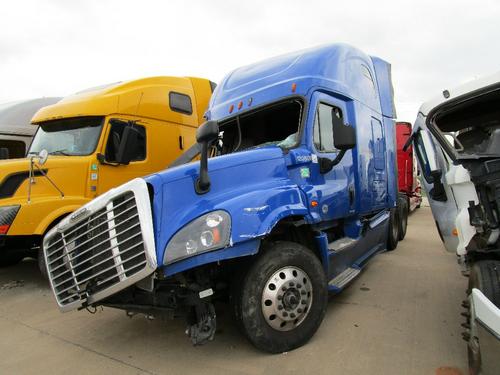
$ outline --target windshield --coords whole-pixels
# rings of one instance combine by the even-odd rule
[[[230,118],[220,123],[220,138],[216,145],[214,145],[210,153],[212,157],[264,147],[273,146],[288,149],[297,145],[299,141],[299,131],[301,120],[303,104],[301,100],[295,98],[290,100],[280,102],[239,115]],[[200,154],[199,145],[195,144],[172,163],[170,167],[186,164],[196,158]]]
[[[78,156],[89,155],[95,151],[103,125],[103,117],[81,117],[50,121],[41,123],[32,143],[28,154],[37,154],[43,149],[47,150],[49,154],[56,155]]]
[[[496,157],[500,156],[500,89],[492,92],[473,98],[450,108],[446,108],[440,111],[434,118],[434,125],[437,126],[448,146],[459,157],[475,156]]]

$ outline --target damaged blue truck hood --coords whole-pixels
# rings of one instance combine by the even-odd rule
[[[199,163],[195,162],[163,171],[144,178],[153,189],[153,219],[158,266],[162,266],[165,249],[169,241],[176,232],[198,217],[214,210],[225,210],[230,214],[232,221],[230,244],[235,245],[257,239],[262,236],[282,217],[291,215],[307,215],[305,197],[298,187],[289,179],[286,163],[286,158],[282,150],[275,145],[227,155],[209,159],[208,166],[211,183],[210,191],[202,196],[196,193],[194,185],[199,173]],[[219,256],[219,250],[196,257]],[[188,263],[194,259],[187,259],[178,263]],[[179,268],[175,264],[169,267]]]

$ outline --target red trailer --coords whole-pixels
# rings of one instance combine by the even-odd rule
[[[404,238],[406,232],[407,218],[409,213],[415,209],[420,207],[422,200],[420,183],[417,177],[418,175],[417,166],[415,162],[412,146],[409,146],[406,151],[403,151],[403,147],[412,133],[412,125],[407,122],[396,122],[396,129],[397,154],[398,176],[399,204],[400,240]]]

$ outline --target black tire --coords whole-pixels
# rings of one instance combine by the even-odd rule
[[[500,261],[490,260],[481,260],[483,261],[478,261],[472,266],[469,278],[468,293],[469,295],[471,293],[473,288],[477,288],[496,306],[500,309]]]
[[[241,282],[239,292],[233,296],[233,304],[235,316],[241,329],[250,342],[259,349],[271,353],[280,353],[292,350],[305,344],[314,334],[323,320],[326,310],[328,297],[326,276],[319,260],[312,251],[297,243],[280,241],[272,243],[262,249],[261,254],[249,267]],[[310,301],[307,302],[309,308],[299,312],[303,313],[301,322],[297,323],[298,319],[286,323],[289,330],[280,330],[272,327],[264,315],[264,304],[269,301],[264,299],[264,294],[273,282],[270,278],[279,271],[284,270],[300,270],[310,281],[308,287],[311,292]],[[298,299],[309,298],[300,296],[307,280],[304,285],[289,283],[287,290],[285,284],[277,290],[284,294],[275,301],[285,301],[288,292],[299,292]],[[288,307],[282,308],[287,302],[278,302],[272,305],[276,307],[276,312],[283,315]],[[300,302],[294,299],[296,308],[301,308],[302,304],[306,304],[304,299]]]
[[[48,273],[45,260],[44,254],[42,249],[41,248],[38,252],[37,258],[38,266],[40,273],[43,279],[48,281]]]
[[[390,210],[389,224],[388,226],[387,247],[387,251],[391,251],[396,249],[398,244],[399,238],[399,209],[396,207]]]
[[[500,308],[500,261],[486,260],[476,262],[472,267],[469,278],[468,290],[467,291],[469,296],[473,288],[479,289],[494,305]],[[470,374],[480,374],[482,365],[480,345],[481,345],[477,337],[476,338],[471,331],[469,335],[468,346],[468,356],[469,370]],[[472,321],[468,321],[469,325],[476,324]],[[471,316],[471,311],[469,311],[469,316]]]
[[[399,234],[398,238],[400,241],[404,239],[407,231],[408,219],[409,209],[408,202],[406,198],[404,198],[400,200],[399,213],[399,226],[398,231],[399,229]]]
[[[1,250],[0,253],[0,267],[7,267],[15,265],[22,261],[24,259],[25,255],[24,253],[20,252],[9,251]]]

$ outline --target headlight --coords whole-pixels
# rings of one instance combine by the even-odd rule
[[[228,213],[221,210],[208,213],[194,220],[188,224],[172,237],[166,248],[164,258],[164,264],[169,264],[185,258],[209,251],[224,248],[229,244],[231,227],[231,219]]]
[[[18,212],[20,207],[19,205],[14,205],[16,206],[0,206],[0,235],[5,235],[8,231]]]

